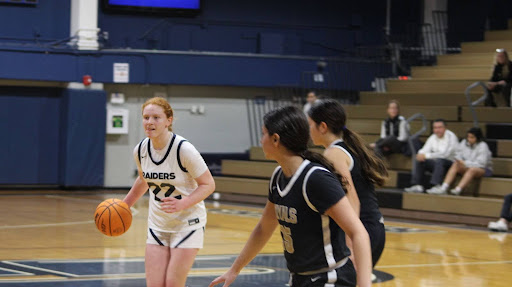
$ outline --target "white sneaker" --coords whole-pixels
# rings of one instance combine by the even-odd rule
[[[424,187],[421,185],[414,185],[408,188],[405,188],[404,191],[410,193],[423,193],[424,191]]]
[[[457,196],[461,194],[462,190],[458,190],[454,188],[455,189],[451,189],[450,192],[452,194]]]
[[[508,224],[505,223],[500,220],[499,220],[495,222],[489,222],[488,227],[491,231],[507,232],[508,230]]]
[[[427,193],[430,194],[445,194],[447,193],[446,190],[442,189],[441,186],[442,185],[437,185],[431,188],[426,190]]]

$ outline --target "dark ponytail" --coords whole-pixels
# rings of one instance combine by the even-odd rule
[[[308,120],[302,110],[292,106],[286,106],[269,112],[263,117],[264,125],[267,130],[269,135],[277,134],[279,135],[280,143],[290,151],[295,154],[314,163],[320,164],[326,168],[337,177],[344,187],[345,186],[346,180],[338,173],[336,171],[332,163],[321,154],[308,150],[308,143],[310,136]]]
[[[310,161],[321,165],[328,169],[331,173],[335,175],[338,180],[339,180],[343,187],[347,187],[348,181],[339,174],[335,169],[332,163],[328,160],[321,154],[317,152],[309,151],[311,150],[306,150],[301,156],[306,159]]]
[[[388,174],[385,164],[374,152],[369,149],[363,139],[356,133],[346,127],[346,113],[343,107],[339,102],[332,100],[323,100],[323,101],[313,106],[308,113],[309,117],[317,124],[325,122],[330,132],[338,136],[343,136],[343,139],[352,153],[353,153],[360,162],[362,175],[374,184],[381,186],[383,185]]]
[[[375,155],[374,151],[370,150],[367,146],[363,139],[356,133],[347,128],[345,128],[343,132],[343,139],[346,143],[351,152],[355,154],[359,161],[360,162],[362,175],[374,184],[379,186],[383,186],[388,175],[387,169],[382,159]]]

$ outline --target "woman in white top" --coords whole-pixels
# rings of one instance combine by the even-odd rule
[[[197,252],[203,246],[204,228],[206,221],[206,212],[203,200],[209,196],[215,189],[214,180],[203,159],[195,147],[180,136],[172,133],[173,111],[167,100],[157,97],[148,100],[142,105],[143,125],[147,137],[134,148],[134,156],[139,175],[124,200],[130,207],[149,189],[149,197],[148,232],[145,257],[146,286],[185,286],[187,275],[195,259]]]
[[[458,145],[454,162],[448,172],[441,187],[431,189],[426,192],[433,194],[445,194],[447,191],[450,185],[454,180],[457,174],[461,174],[462,178],[456,187],[449,192],[455,195],[459,195],[462,191],[473,178],[479,178],[483,176],[492,176],[492,155],[487,144],[483,140],[483,135],[481,129],[476,127],[474,127],[468,130],[466,139],[462,140]]]

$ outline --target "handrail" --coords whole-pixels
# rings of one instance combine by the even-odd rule
[[[478,120],[476,112],[474,107],[486,100],[489,95],[489,92],[484,82],[479,81],[473,83],[466,88],[465,92],[466,98],[472,114],[474,127],[478,127]],[[484,95],[481,96],[481,97],[474,101],[471,100],[471,97],[469,93],[471,89],[472,89],[478,86],[482,86],[484,90]]]
[[[413,135],[409,135],[409,138],[415,138],[417,137],[427,130],[427,121],[425,117],[422,113],[417,113],[407,119],[406,120],[408,124],[414,120],[418,119],[416,118],[421,118],[422,120],[422,128],[419,130]],[[410,133],[409,129],[408,132],[408,133]]]
[[[422,126],[415,134],[411,135],[410,136],[410,131],[411,130],[407,129],[408,136],[409,135],[408,139],[408,143],[411,151],[412,167],[412,174],[416,173],[415,172],[416,166],[416,151],[415,147],[413,143],[413,140],[417,138],[427,130],[427,121],[425,117],[422,113],[416,113],[410,117],[406,120],[407,124],[418,118],[422,118]]]

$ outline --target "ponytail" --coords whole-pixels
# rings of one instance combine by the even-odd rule
[[[303,111],[293,106],[285,106],[271,111],[266,114],[263,119],[264,125],[270,135],[277,134],[280,136],[280,143],[288,150],[295,155],[299,156],[310,161],[321,165],[327,168],[330,172],[334,174],[344,188],[347,181],[339,174],[335,170],[333,165],[322,155],[308,150],[308,142],[310,138],[310,133],[308,121]]]
[[[388,175],[387,169],[383,161],[380,157],[376,156],[374,152],[369,149],[363,139],[356,133],[345,127],[343,130],[343,139],[346,143],[351,152],[354,153],[359,160],[361,167],[362,176],[366,178],[371,182],[376,185],[381,186],[385,183],[385,179]]]
[[[336,171],[332,163],[328,160],[321,154],[316,152],[313,152],[309,150],[305,150],[301,155],[303,158],[315,163],[319,164],[323,166],[331,172],[337,178],[344,188],[348,185],[348,181],[340,174]],[[344,191],[347,192],[347,190]]]
[[[369,180],[373,184],[381,186],[383,185],[388,174],[385,164],[375,153],[368,148],[360,136],[346,127],[346,122],[347,118],[345,110],[339,102],[332,100],[323,100],[322,102],[313,106],[308,112],[309,117],[318,125],[323,122],[326,124],[330,132],[335,135],[343,138],[351,152],[357,157],[361,165],[362,176]],[[399,107],[399,103],[396,101],[391,101],[388,105],[394,103]]]

